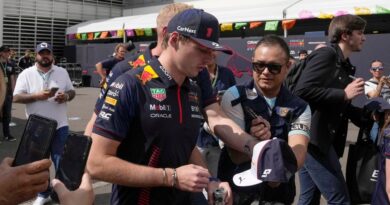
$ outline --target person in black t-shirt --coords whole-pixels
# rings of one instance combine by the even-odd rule
[[[27,49],[25,52],[25,55],[20,58],[18,62],[18,67],[22,70],[26,69],[26,68],[30,67],[34,64],[34,60],[31,56],[31,50]]]
[[[13,88],[14,90],[16,80],[15,75],[15,65],[13,64],[9,61],[9,57],[11,52],[10,48],[6,46],[1,46],[0,49],[0,62],[1,72],[3,72],[4,77],[6,85],[6,94],[4,104],[2,108],[2,112],[3,134],[3,139],[6,141],[13,141],[17,140],[11,135],[9,125],[11,121],[12,100],[13,92]]]
[[[127,51],[127,49],[128,45],[122,43],[117,45],[116,44],[114,56],[111,57],[102,61],[98,62],[95,66],[98,74],[100,75],[101,79],[100,83],[100,87],[107,87],[106,82],[106,78],[109,74],[112,68],[119,62],[123,60]]]

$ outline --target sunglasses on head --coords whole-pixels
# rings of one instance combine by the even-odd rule
[[[381,67],[372,67],[371,70],[374,71],[381,71],[385,68]]]
[[[256,62],[252,62],[252,67],[253,71],[258,72],[256,73],[261,73],[266,69],[264,68],[268,68],[268,71],[273,74],[279,74],[281,71],[282,66],[281,64],[273,63],[267,63],[260,61]]]

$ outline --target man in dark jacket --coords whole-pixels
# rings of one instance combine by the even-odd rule
[[[350,204],[350,201],[346,184],[341,170],[341,166],[338,159],[342,156],[346,140],[349,118],[358,126],[362,110],[351,105],[351,100],[364,92],[364,80],[360,77],[352,81],[352,77],[355,73],[355,68],[350,62],[348,57],[354,52],[359,52],[365,40],[364,32],[366,21],[357,16],[352,15],[336,16],[329,25],[329,36],[332,47],[324,47],[314,51],[309,57],[307,65],[300,78],[297,84],[295,93],[310,104],[312,112],[311,137],[308,149],[308,154],[304,165],[300,171],[300,178],[301,192],[299,200],[299,204],[319,204],[320,195],[316,189],[320,191],[327,201],[328,204]]]
[[[34,60],[31,56],[31,50],[28,49],[25,51],[25,55],[20,58],[18,62],[18,66],[22,69],[21,70],[27,69],[26,68],[30,67],[34,64]]]

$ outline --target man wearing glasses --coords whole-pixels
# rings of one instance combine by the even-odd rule
[[[283,82],[287,74],[290,67],[289,55],[290,51],[284,40],[277,36],[273,35],[269,35],[262,38],[256,46],[252,60],[253,78],[248,84],[240,86],[233,86],[226,91],[222,99],[221,105],[226,114],[243,129],[249,131],[253,119],[260,116],[270,122],[272,136],[286,140],[293,151],[296,159],[298,170],[303,164],[305,159],[309,137],[311,114],[310,108],[307,103],[295,96],[287,89],[283,86]],[[251,167],[251,162],[248,158],[245,162],[237,162],[237,153],[233,152],[228,148],[224,148],[222,151],[218,173],[221,180],[229,181],[234,193],[234,204],[249,204],[254,201],[259,201],[261,204],[269,202],[273,203],[277,202],[285,204],[292,204],[295,196],[295,186],[294,177],[291,177],[288,182],[282,182],[262,183],[258,185],[250,187],[241,187],[235,186],[232,182],[233,175]]]
[[[370,99],[376,97],[383,97],[386,101],[390,103],[390,90],[389,86],[390,82],[388,77],[384,75],[384,71],[383,62],[379,60],[373,60],[371,64],[370,73],[371,73],[373,77],[365,83],[365,95]]]

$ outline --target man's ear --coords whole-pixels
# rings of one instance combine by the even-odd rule
[[[172,34],[171,32],[168,43],[173,47],[176,49],[178,48],[179,42],[179,34],[177,32],[173,32]]]
[[[164,26],[162,29],[162,33],[164,37],[167,33],[167,26]]]
[[[287,68],[287,71],[289,71],[291,67],[292,63],[289,59],[286,64]]]
[[[286,64],[287,68],[287,71],[289,71],[291,67],[292,64],[290,60],[288,60]]]
[[[344,42],[348,41],[350,35],[345,32],[342,34],[341,35],[341,39],[339,39],[344,41]]]

